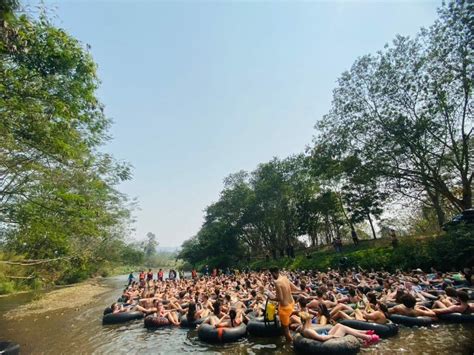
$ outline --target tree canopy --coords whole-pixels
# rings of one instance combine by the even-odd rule
[[[120,182],[131,178],[130,164],[117,161],[110,155],[102,151],[101,147],[108,139],[108,130],[112,121],[104,114],[104,108],[95,94],[99,84],[95,64],[87,47],[61,29],[54,26],[44,14],[36,18],[16,12],[18,5],[17,1],[2,2],[0,9],[0,235],[3,250],[18,254],[28,259],[63,258],[70,263],[90,267],[106,260],[120,259],[125,255],[132,255],[135,261],[139,257],[122,242],[131,222],[130,201],[115,188]]]
[[[247,255],[292,255],[292,248],[300,246],[304,236],[312,246],[331,242],[337,237],[347,237],[350,230],[368,221],[372,235],[376,238],[375,224],[392,203],[403,201],[417,207],[427,219],[435,215],[438,228],[444,224],[448,216],[472,207],[472,190],[474,173],[473,130],[474,119],[472,94],[474,74],[474,17],[474,5],[472,1],[455,0],[444,3],[438,10],[439,17],[431,27],[422,30],[413,38],[399,35],[378,52],[357,58],[351,68],[341,74],[334,89],[331,110],[316,123],[316,132],[313,143],[304,154],[262,163],[251,173],[242,171],[226,178],[219,200],[206,208],[203,226],[198,234],[183,244],[180,256],[193,264],[201,260],[221,267]],[[215,258],[224,246],[228,247],[223,260]]]

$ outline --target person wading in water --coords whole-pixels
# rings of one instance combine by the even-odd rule
[[[289,332],[290,316],[293,314],[295,302],[292,296],[292,292],[295,293],[300,293],[301,290],[296,287],[286,276],[280,275],[278,267],[274,267],[269,269],[272,276],[275,281],[276,296],[271,295],[268,291],[267,295],[270,300],[274,300],[279,302],[279,308],[278,313],[280,320],[280,322],[283,328],[285,337],[288,342],[292,342],[292,337]]]

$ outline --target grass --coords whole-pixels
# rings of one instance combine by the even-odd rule
[[[427,270],[432,266],[442,270],[460,269],[465,266],[472,266],[474,262],[474,231],[467,229],[458,229],[437,236],[427,237],[402,237],[397,248],[393,248],[389,239],[368,240],[360,242],[358,246],[350,245],[344,245],[342,253],[336,253],[332,246],[325,246],[319,249],[308,249],[297,253],[295,258],[282,257],[275,260],[271,259],[268,262],[264,259],[259,259],[250,263],[250,268],[256,270],[275,266],[292,270],[303,269],[325,270],[342,266],[347,267],[354,267],[359,266],[365,269],[383,269],[391,271],[398,269],[405,270],[419,268]],[[311,257],[306,256],[307,252]]]

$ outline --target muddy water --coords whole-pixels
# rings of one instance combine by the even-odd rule
[[[52,354],[67,353],[124,354],[149,354],[207,353],[222,354],[293,354],[292,346],[284,344],[283,339],[263,339],[249,338],[233,344],[217,345],[209,345],[199,341],[196,332],[177,328],[165,328],[154,331],[147,330],[140,321],[122,325],[102,326],[101,319],[103,309],[117,299],[126,280],[126,276],[105,279],[103,283],[111,289],[93,300],[91,304],[80,308],[28,316],[18,320],[10,320],[0,317],[0,339],[7,339],[20,343],[23,354],[32,353],[43,353]],[[385,354],[474,354],[474,324],[442,324],[429,329],[419,328],[415,329],[401,328],[399,335],[382,341],[378,344],[362,350],[362,353]],[[30,300],[32,295],[24,294],[0,299],[0,314]]]

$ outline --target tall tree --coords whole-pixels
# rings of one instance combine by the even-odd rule
[[[318,125],[321,131],[318,140],[333,147],[342,159],[356,152],[367,169],[384,177],[392,183],[392,188],[414,197],[420,189],[431,199],[434,208],[438,209],[438,220],[441,225],[444,221],[439,199],[444,198],[458,210],[472,207],[473,151],[471,140],[473,121],[472,85],[474,74],[473,58],[474,51],[472,31],[472,1],[453,1],[440,8],[440,17],[430,29],[424,30],[414,39],[398,36],[390,47],[374,55],[367,55],[357,60],[349,71],[342,74],[334,94],[332,109]]]

